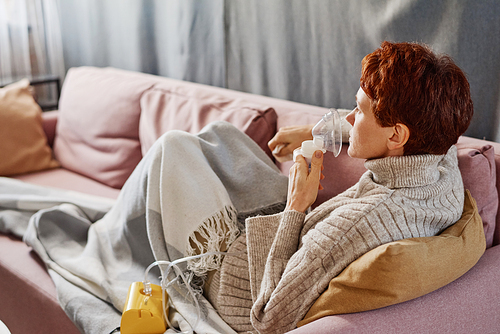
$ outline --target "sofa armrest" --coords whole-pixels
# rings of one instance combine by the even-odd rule
[[[500,333],[500,318],[498,310],[498,301],[500,297],[500,291],[498,287],[500,283],[500,246],[495,246],[488,249],[476,265],[464,275],[453,282],[433,292],[418,298],[402,303],[371,311],[348,314],[336,315],[324,317],[289,332],[287,334],[304,334],[308,333],[325,334],[369,333],[374,334],[397,333]]]
[[[42,123],[43,129],[47,137],[47,140],[50,147],[52,147],[54,142],[56,132],[56,128],[59,112],[58,110],[52,110],[54,111],[50,111],[44,112],[42,114]]]

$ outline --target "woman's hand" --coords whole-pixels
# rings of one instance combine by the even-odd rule
[[[320,151],[316,151],[312,158],[310,172],[306,160],[301,156],[297,156],[297,161],[290,169],[289,177],[288,196],[285,210],[293,210],[301,212],[305,212],[315,201],[317,197],[318,190],[323,189],[319,181],[325,178],[322,173],[323,167],[323,153]]]
[[[268,146],[277,160],[280,161],[292,160],[293,151],[300,146],[303,141],[313,139],[311,131],[314,125],[302,125],[300,126],[292,126],[280,128],[277,134],[268,142]]]

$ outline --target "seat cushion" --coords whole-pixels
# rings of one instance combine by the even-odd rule
[[[75,191],[91,195],[99,196],[114,199],[118,197],[120,190],[106,185],[87,177],[63,168],[57,168],[55,169],[47,170],[14,176],[13,178],[36,185],[63,189]]]

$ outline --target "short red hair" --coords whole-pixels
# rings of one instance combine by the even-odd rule
[[[397,123],[405,124],[410,129],[410,137],[404,148],[404,155],[425,154],[445,154],[448,150],[468,128],[473,114],[473,105],[470,95],[469,84],[465,75],[448,55],[436,55],[426,46],[415,43],[397,43],[383,42],[379,48],[362,59],[362,70],[360,85],[364,92],[375,102],[372,106],[376,118],[381,126],[393,126]]]

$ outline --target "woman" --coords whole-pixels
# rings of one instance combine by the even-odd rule
[[[323,154],[318,150],[312,160],[310,171],[304,158],[300,159],[290,170],[288,197],[285,211],[275,215],[254,217],[246,219],[246,233],[238,238],[228,249],[229,253],[244,252],[242,256],[227,256],[206,289],[208,297],[226,322],[238,332],[257,331],[264,333],[282,333],[295,328],[313,303],[326,288],[330,280],[341,272],[347,265],[366,252],[382,244],[406,238],[434,236],[460,218],[463,206],[464,192],[454,144],[469,125],[473,112],[468,83],[464,74],[449,57],[432,53],[427,47],[413,43],[385,43],[363,59],[360,87],[356,95],[356,107],[346,118],[351,125],[348,154],[354,158],[366,159],[365,165],[368,170],[353,187],[324,203],[306,215],[307,210],[315,200],[322,176]],[[269,144],[272,151],[278,144],[286,145],[280,155],[290,154],[303,140],[310,139],[310,126],[281,129]]]

